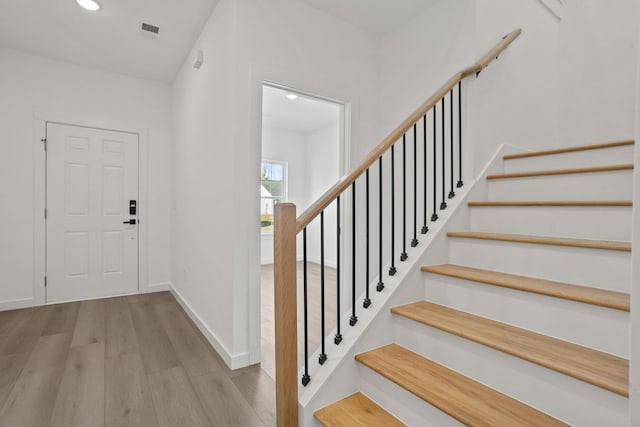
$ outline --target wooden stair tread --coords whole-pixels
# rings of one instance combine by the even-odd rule
[[[352,395],[314,412],[314,415],[323,426],[328,427],[406,427],[406,424],[402,423],[396,418],[362,393],[359,392]]]
[[[525,426],[566,426],[566,424],[484,385],[395,344],[391,344],[384,347],[356,355],[356,360],[466,425],[483,427],[506,426],[514,427]]]
[[[628,397],[629,364],[627,360],[619,357],[499,322],[425,301],[392,308],[392,312],[424,324],[481,344],[570,376],[621,395]]]
[[[498,233],[472,232],[448,232],[447,237],[453,237],[477,239],[536,244],[552,245],[561,246],[609,250],[631,252],[631,243],[627,242],[596,240],[562,238],[539,236],[518,235]]]
[[[616,147],[632,145],[634,144],[634,140],[624,140],[626,141],[621,141],[606,143],[577,146],[558,149],[539,151],[508,155],[503,156],[503,160],[508,160],[550,155],[567,153],[600,149],[612,148]]]
[[[523,172],[500,174],[491,175],[487,176],[487,180],[507,179],[533,177],[560,175],[574,174],[591,173],[616,171],[633,170],[633,164],[621,164],[623,165],[599,166],[595,167],[575,168],[569,169],[547,170]]]
[[[593,206],[612,207],[632,207],[632,201],[628,200],[594,201],[571,201],[559,200],[557,201],[472,201],[468,203],[468,206],[473,207],[543,207],[589,207]]]
[[[625,311],[630,311],[630,295],[625,293],[589,287],[554,281],[481,269],[461,265],[443,264],[441,265],[423,266],[421,271],[467,280],[523,291],[595,305],[603,307]]]

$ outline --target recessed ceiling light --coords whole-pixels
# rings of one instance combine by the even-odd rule
[[[293,94],[289,93],[291,94],[287,94],[286,97],[290,100],[295,100],[297,97],[297,95]]]
[[[91,11],[98,11],[100,8],[100,4],[93,0],[76,0],[77,4],[84,8],[85,9]]]

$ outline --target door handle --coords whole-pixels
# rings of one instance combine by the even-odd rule
[[[123,224],[128,224],[135,225],[136,223],[136,219],[132,219],[128,221],[124,221]]]

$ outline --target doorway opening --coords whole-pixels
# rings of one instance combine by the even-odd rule
[[[261,360],[262,370],[275,379],[275,361],[273,295],[273,223],[274,205],[285,201],[295,203],[299,215],[333,185],[345,173],[348,162],[348,107],[345,103],[271,83],[263,83],[262,135],[262,156],[260,176],[261,266]],[[336,320],[336,309],[335,305],[338,227],[339,220],[335,206],[327,208],[324,215],[325,247],[325,289],[326,301],[335,301],[325,306],[326,332],[334,328]],[[315,221],[307,228],[308,289],[309,295],[320,295],[320,225]],[[319,298],[310,298],[309,319],[319,319],[309,323],[309,350],[310,354],[319,347],[321,338],[320,311]],[[298,289],[299,349],[304,343],[302,337],[302,289]],[[300,238],[297,247],[299,287],[302,283],[302,244]]]

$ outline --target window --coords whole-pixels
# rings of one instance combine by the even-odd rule
[[[286,180],[287,170],[287,165],[285,162],[271,161],[264,160],[261,164],[261,206],[260,210],[261,232],[273,232],[274,210],[275,205],[285,200],[287,196],[287,184]]]

